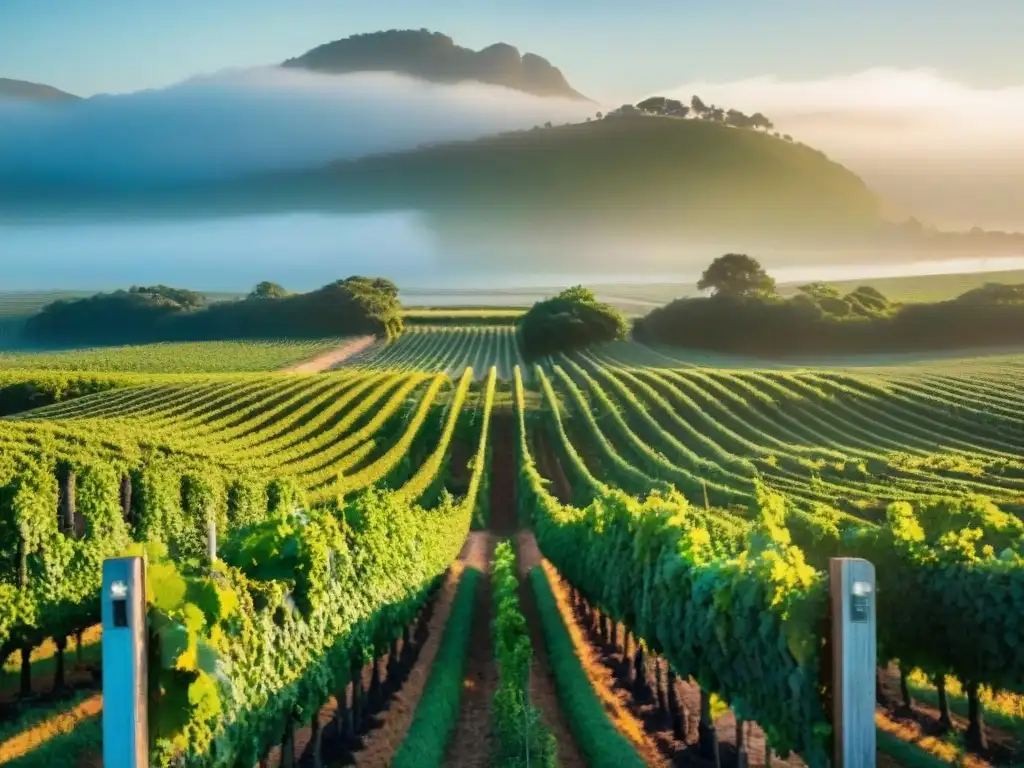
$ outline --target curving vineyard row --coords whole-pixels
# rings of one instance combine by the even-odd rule
[[[146,549],[162,583],[180,585],[175,599],[151,606],[159,626],[187,634],[189,648],[160,672],[166,691],[189,702],[182,722],[158,724],[156,764],[188,751],[190,764],[253,764],[336,699],[339,719],[363,712],[361,670],[393,663],[472,526],[487,528],[489,473],[512,468],[504,449],[515,443],[518,513],[585,611],[628,631],[637,671],[654,658],[672,681],[690,678],[729,705],[739,722],[756,721],[777,753],[795,750],[811,765],[824,765],[828,748],[828,711],[819,686],[829,556],[863,556],[878,566],[880,662],[958,678],[976,703],[980,687],[1024,689],[1024,632],[1016,618],[1024,609],[1024,499],[1024,383],[1013,366],[906,366],[829,369],[703,367],[672,362],[671,351],[618,343],[545,361],[525,374],[511,327],[452,328],[409,332],[393,343],[370,348],[336,371],[311,376],[274,374],[126,377],[110,386],[0,420],[0,656],[30,650],[48,638],[66,638],[98,621],[99,562],[105,557]],[[518,627],[496,651],[506,665],[510,648],[528,643],[520,608],[500,599],[494,609]],[[218,564],[204,561],[211,523],[218,542]],[[502,686],[523,699],[522,681],[503,672]],[[444,736],[416,732],[443,753]],[[508,730],[502,743],[517,744],[521,734]],[[480,364],[492,366],[479,384]]]
[[[954,674],[977,703],[980,685],[1019,691],[1024,682],[1023,636],[1015,618],[1024,606],[1024,524],[1012,513],[1022,510],[1024,429],[1013,407],[1024,393],[1013,371],[993,369],[978,377],[932,369],[922,372],[775,371],[632,367],[599,350],[550,360],[535,370],[543,395],[540,414],[524,424],[525,495],[544,551],[602,611],[634,632],[650,651],[664,655],[679,673],[692,675],[732,705],[738,716],[759,721],[773,744],[795,748],[813,764],[816,741],[808,736],[824,725],[812,687],[805,689],[807,710],[775,711],[771,665],[814,672],[815,621],[800,623],[803,640],[797,644],[792,623],[785,633],[792,659],[759,657],[758,637],[739,635],[730,647],[714,611],[696,619],[719,627],[719,634],[700,649],[701,625],[688,629],[688,646],[674,651],[670,644],[679,624],[664,625],[650,612],[655,605],[677,622],[695,607],[689,592],[650,594],[658,580],[643,569],[668,566],[655,551],[638,563],[614,549],[598,556],[602,544],[680,534],[696,527],[708,532],[711,550],[694,561],[732,572],[731,557],[745,549],[745,569],[769,551],[781,570],[764,570],[783,583],[750,588],[754,613],[768,611],[755,597],[764,590],[812,615],[823,616],[810,595],[787,597],[777,589],[812,589],[831,556],[863,556],[878,568],[880,663],[898,659],[904,672],[917,667],[937,680]],[[738,595],[724,578],[713,590],[729,590],[730,628],[739,628]],[[749,675],[729,683],[731,658],[756,658]],[[969,737],[981,730],[975,705]],[[592,567],[578,555],[595,552]],[[728,649],[725,658],[714,657],[723,642]]]
[[[865,519],[880,519],[888,503],[897,500],[924,500],[939,495],[984,495],[1010,511],[1024,510],[1024,421],[1013,406],[1024,397],[1024,387],[1013,373],[991,374],[984,392],[954,374],[925,376],[827,371],[729,371],[700,368],[637,368],[615,364],[605,352],[593,351],[551,361],[540,373],[553,386],[568,429],[585,445],[591,473],[597,476],[618,466],[623,487],[634,493],[645,485],[669,482],[696,503],[708,501],[721,506],[749,504],[762,485],[783,494],[805,509],[824,504]],[[990,400],[999,391],[999,409]]]
[[[362,369],[386,369],[443,371],[454,377],[461,376],[466,367],[481,372],[495,365],[499,378],[510,380],[514,366],[524,364],[513,325],[475,326],[411,326],[398,338],[388,343],[381,342],[370,349],[347,360],[344,366]]]
[[[101,392],[0,422],[4,461],[0,481],[0,658],[19,648],[26,666],[32,648],[50,636],[62,640],[98,622],[100,562],[147,541],[152,574],[166,587],[179,580],[184,587],[152,596],[151,610],[165,616],[157,626],[184,627],[201,654],[170,658],[161,678],[166,697],[183,696],[190,703],[185,721],[155,724],[159,762],[184,749],[201,755],[216,738],[218,754],[254,763],[297,707],[312,707],[311,697],[327,697],[348,679],[352,666],[340,658],[381,657],[417,614],[466,537],[486,465],[486,430],[497,378],[493,368],[473,410],[465,406],[474,371],[467,369],[456,382],[441,374],[333,374],[316,377],[216,377]],[[456,479],[447,464],[456,430],[476,446],[466,481]],[[213,525],[227,570],[214,569],[213,582],[203,564],[209,524]],[[279,599],[293,604],[280,632],[265,637],[266,649],[254,655],[253,639],[268,620],[281,624]],[[215,683],[203,654],[231,661],[229,689]],[[291,539],[292,565],[280,561],[280,546]],[[463,502],[441,493],[453,483]],[[293,509],[309,509],[303,523],[293,517]],[[284,653],[290,660],[286,666],[272,661]],[[206,618],[196,624],[195,603]]]

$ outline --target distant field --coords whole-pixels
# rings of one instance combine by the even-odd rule
[[[493,307],[408,307],[403,313],[403,320],[407,326],[438,326],[442,325],[455,326],[477,325],[498,326],[510,326],[526,312],[526,307],[497,308]]]
[[[36,313],[48,304],[58,300],[80,298],[90,295],[94,292],[56,291],[0,292],[0,318],[19,317],[25,317]]]
[[[845,292],[864,285],[874,287],[891,300],[898,302],[930,302],[948,300],[987,283],[1000,283],[1011,284],[1024,283],[1024,270],[915,276],[836,281],[825,281]],[[590,286],[598,297],[615,305],[627,312],[634,308],[641,308],[644,313],[651,308],[665,304],[677,298],[698,295],[695,283],[626,283],[622,284],[596,284]],[[784,283],[779,285],[779,292],[785,296],[796,294],[799,283]]]
[[[147,373],[256,372],[277,370],[314,357],[334,349],[344,342],[341,338],[308,341],[234,341],[171,343],[47,352],[0,354],[0,369],[25,369],[66,371]]]

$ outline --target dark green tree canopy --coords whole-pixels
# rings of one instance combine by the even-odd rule
[[[1009,284],[987,283],[982,286],[968,291],[958,297],[956,301],[964,303],[993,304],[1017,304],[1024,303],[1024,284]]]
[[[158,286],[97,295],[82,299],[58,301],[48,305],[26,323],[24,334],[27,339],[48,344],[116,344],[149,342],[257,338],[317,338],[355,334],[371,334],[392,337],[402,330],[401,307],[397,300],[397,289],[391,281],[381,278],[353,277],[337,281],[311,292],[274,297],[268,288],[261,292],[269,295],[259,301],[220,302],[206,305],[202,295],[189,291]]]
[[[163,303],[169,303],[186,310],[197,309],[206,305],[206,298],[203,294],[186,289],[175,288],[161,285],[147,287],[139,286],[133,286],[129,289],[130,293],[138,295],[156,304]]]
[[[280,285],[276,283],[268,281],[261,281],[248,296],[249,299],[283,298],[289,295],[289,292]]]
[[[537,303],[519,320],[520,338],[524,355],[529,360],[555,353],[569,351],[597,343],[625,337],[628,331],[628,324],[624,316],[612,306],[598,301],[592,291],[582,286],[573,286],[546,300]]]
[[[716,295],[738,297],[763,297],[774,296],[776,292],[775,281],[765,271],[758,261],[744,254],[727,254],[715,259],[705,271],[697,284],[698,290],[711,290]]]
[[[841,298],[841,294],[838,288],[823,282],[814,282],[797,287],[798,291],[820,301],[825,298]]]

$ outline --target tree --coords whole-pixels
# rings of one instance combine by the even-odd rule
[[[261,281],[250,293],[247,298],[252,299],[282,298],[288,296],[289,292],[280,285],[269,281]]]
[[[657,114],[664,114],[666,109],[666,98],[662,96],[655,96],[644,100],[636,104],[637,109],[645,112],[649,112]]]
[[[817,300],[828,298],[841,298],[841,292],[835,287],[823,282],[813,282],[798,287],[798,291],[811,297]]]
[[[154,286],[132,286],[128,292],[141,296],[146,297],[158,303],[162,301],[185,310],[201,309],[206,303],[205,296],[197,292],[186,289],[175,288],[162,285]]]
[[[708,107],[697,95],[693,95],[691,99],[691,111],[698,117],[703,117],[708,111]]]
[[[716,258],[704,272],[697,286],[699,290],[712,290],[715,295],[742,297],[770,297],[776,294],[775,281],[765,271],[758,261],[747,255],[731,253]]]
[[[739,128],[745,128],[752,127],[751,118],[741,111],[734,109],[729,109],[725,116],[725,121],[728,125]]]
[[[751,125],[756,129],[762,129],[766,131],[770,131],[774,128],[774,124],[766,116],[759,112],[755,112],[750,118]]]
[[[636,106],[637,109],[644,112],[665,116],[678,116],[685,117],[689,111],[689,107],[685,106],[681,101],[661,96],[654,96],[639,102]]]
[[[612,306],[598,301],[591,290],[578,285],[566,289],[555,296],[536,303],[519,320],[520,340],[524,356],[529,360],[558,352],[565,352],[598,343],[624,337],[628,332],[628,323],[623,315]]]

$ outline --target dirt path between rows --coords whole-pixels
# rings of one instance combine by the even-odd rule
[[[493,448],[489,494],[490,531],[471,533],[467,548],[472,546],[477,568],[482,572],[476,599],[459,721],[448,748],[445,765],[451,768],[484,768],[490,765],[493,752],[491,705],[498,681],[492,633],[493,603],[491,574],[494,550],[500,538],[514,533],[516,528],[515,475],[511,414],[495,411],[492,416],[490,441]]]
[[[333,369],[349,358],[365,350],[376,340],[375,336],[370,335],[355,338],[336,348],[304,362],[283,368],[282,372],[301,373],[317,373]]]
[[[472,532],[463,551],[467,565],[474,564],[482,573],[476,592],[472,627],[463,681],[463,691],[459,719],[449,744],[444,764],[450,768],[485,768],[490,765],[492,752],[491,717],[491,703],[497,684],[497,669],[495,664],[491,627],[493,616],[491,580],[491,569],[496,540],[490,532]]]
[[[367,768],[377,768],[391,763],[413,721],[417,707],[427,684],[454,601],[462,574],[467,567],[476,568],[482,571],[486,568],[488,543],[484,534],[471,531],[458,560],[451,567],[439,592],[435,598],[435,607],[429,623],[428,636],[408,677],[381,717],[380,726],[364,738],[365,747],[354,755],[355,765]]]
[[[532,532],[523,530],[517,535],[518,569],[520,581],[520,599],[527,621],[534,658],[530,674],[530,701],[540,710],[543,723],[555,737],[557,744],[558,764],[564,768],[585,768],[587,764],[576,743],[568,720],[559,700],[554,675],[548,661],[543,630],[533,591],[527,577],[531,570],[542,563],[542,557]]]
[[[567,583],[562,579],[555,568],[543,558],[531,533],[528,539],[521,544],[521,555],[532,560],[544,568],[562,619],[569,633],[582,667],[586,674],[612,725],[630,742],[647,765],[665,768],[673,764],[661,754],[658,746],[646,732],[644,722],[631,711],[627,694],[617,686],[615,676],[602,662],[602,658],[577,620],[572,604]]]

